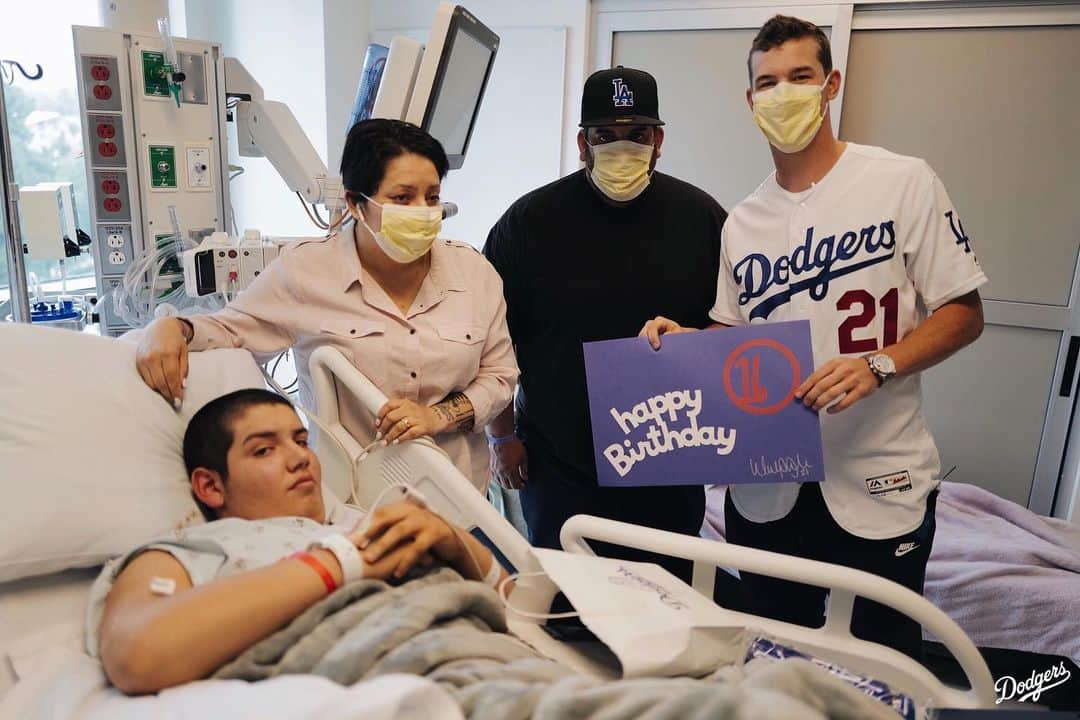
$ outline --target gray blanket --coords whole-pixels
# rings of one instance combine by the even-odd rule
[[[741,667],[725,667],[708,679],[639,679],[603,682],[586,678],[550,660],[507,633],[504,610],[496,594],[484,584],[462,580],[453,570],[443,568],[395,587],[374,579],[354,582],[318,602],[283,629],[261,641],[215,673],[214,678],[258,680],[289,673],[314,673],[346,685],[392,672],[424,675],[448,690],[471,720],[558,719],[604,720],[689,718],[866,719],[896,720],[896,713],[806,661],[789,660],[776,664],[755,660]]]

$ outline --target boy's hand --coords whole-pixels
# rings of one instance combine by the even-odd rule
[[[364,578],[383,580],[399,579],[413,567],[418,566],[425,568],[429,568],[436,564],[436,560],[431,554],[426,552],[421,554],[418,560],[406,559],[405,554],[410,545],[399,545],[396,549],[385,555],[379,561],[370,564],[365,561],[364,568]],[[400,573],[396,572],[403,563],[408,563],[405,570]]]
[[[403,550],[402,548],[390,553],[374,564],[364,563],[363,578],[368,579],[387,580],[394,576],[394,572],[402,558],[400,554]],[[339,587],[343,581],[343,571],[336,557],[331,551],[320,548],[311,551],[330,572]],[[423,553],[417,563],[422,567],[428,568],[434,565],[435,561],[430,553]]]
[[[461,542],[447,522],[427,509],[408,502],[398,502],[378,509],[374,513],[366,530],[348,536],[361,551],[365,564],[374,570],[393,564],[393,577],[401,578],[426,555],[449,564],[457,564],[461,558]]]

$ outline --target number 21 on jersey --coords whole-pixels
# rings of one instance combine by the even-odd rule
[[[869,291],[861,289],[849,290],[838,299],[836,305],[837,310],[842,312],[855,311],[842,322],[838,330],[839,353],[844,354],[852,354],[873,352],[898,342],[899,292],[898,288],[892,288],[879,299],[874,297]],[[858,331],[871,325],[874,321],[879,308],[884,316],[883,338],[871,337],[855,337]]]

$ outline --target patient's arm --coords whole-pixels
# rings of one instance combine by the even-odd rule
[[[328,593],[322,578],[307,565],[297,560],[284,560],[265,567],[193,587],[184,567],[169,553],[151,550],[139,555],[120,573],[106,601],[100,632],[100,653],[108,678],[122,691],[133,694],[150,693],[202,678],[288,622]],[[365,567],[365,577],[389,578],[400,562],[400,551]],[[152,595],[149,584],[154,576],[175,580],[177,588],[172,596]],[[311,551],[341,584],[342,571],[335,557],[325,549]]]

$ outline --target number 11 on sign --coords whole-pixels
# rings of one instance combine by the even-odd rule
[[[736,367],[741,371],[742,381],[742,388],[741,399],[749,404],[759,404],[764,403],[767,397],[767,390],[760,385],[759,380],[760,355],[756,354],[751,359],[744,355],[736,360]]]

